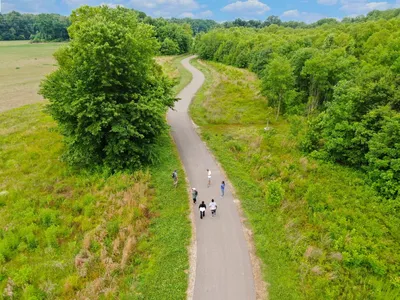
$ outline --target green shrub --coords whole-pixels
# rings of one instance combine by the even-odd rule
[[[23,266],[13,273],[13,277],[12,275],[13,280],[17,286],[21,287],[24,285],[32,282],[34,278],[34,273],[33,269],[29,266]]]
[[[304,122],[302,118],[297,116],[290,116],[289,120],[290,126],[290,133],[293,137],[297,137],[300,132],[302,132],[304,126]]]
[[[273,180],[275,181],[269,181],[267,184],[266,199],[268,204],[274,206],[279,206],[284,198],[284,191],[281,185],[281,182],[277,180]]]
[[[304,197],[309,207],[312,212],[318,212],[323,211],[326,207],[326,201],[327,197],[324,193],[324,187],[319,184],[309,184],[306,193]]]
[[[57,248],[59,246],[58,241],[58,237],[60,232],[59,227],[59,226],[52,225],[46,229],[45,233],[46,241],[48,246],[51,247]]]
[[[228,142],[227,145],[226,145],[229,150],[233,152],[240,152],[244,150],[245,148],[245,146],[241,143],[238,141],[232,140]]]
[[[22,299],[31,300],[43,300],[47,298],[45,292],[32,285],[26,285],[23,290],[23,292]]]
[[[169,38],[165,38],[165,39],[161,44],[160,52],[164,55],[174,55],[179,54],[180,51],[178,43],[174,41]]]
[[[41,225],[45,227],[45,228],[49,227],[53,225],[57,225],[58,223],[58,216],[59,212],[56,211],[48,208],[44,208],[39,212],[39,216],[41,221]]]
[[[395,199],[400,193],[400,114],[396,114],[396,115],[385,118],[382,125],[382,129],[371,137],[368,143],[369,151],[366,155],[368,162],[367,171],[374,187],[378,189],[381,194],[390,199]]]
[[[161,134],[165,133],[168,127],[165,118],[166,111],[176,100],[172,94],[172,85],[153,58],[159,49],[153,30],[149,25],[138,22],[136,13],[121,7],[113,9],[106,6],[90,7],[85,6],[73,12],[68,32],[72,41],[58,50],[55,54],[59,67],[42,82],[40,92],[50,103],[47,110],[58,123],[58,127],[66,145],[65,159],[69,163],[80,167],[93,168],[97,166],[104,166],[112,171],[127,169],[137,169],[153,160],[156,156],[153,151]]]

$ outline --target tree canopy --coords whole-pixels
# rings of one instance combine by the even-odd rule
[[[36,15],[30,14],[23,14],[13,11],[7,14],[0,14],[0,40],[31,40],[35,42],[52,41],[64,41],[70,39],[67,30],[71,23],[69,17],[63,16],[56,14],[40,14]],[[192,43],[192,36],[202,32],[206,32],[217,26],[217,22],[211,20],[207,20],[186,18],[180,19],[174,18],[170,19],[156,18],[152,18],[143,12],[131,10],[137,14],[137,21],[155,26],[156,36],[160,43],[163,43],[169,46],[160,48],[162,54],[170,55],[188,52]],[[172,47],[171,40],[178,45],[178,48]],[[168,41],[164,42],[168,37]]]
[[[134,169],[153,159],[155,155],[153,149],[158,137],[167,129],[165,115],[167,108],[172,106],[175,100],[171,91],[171,84],[154,60],[154,56],[158,53],[159,44],[152,26],[138,22],[136,12],[120,7],[113,9],[106,6],[95,7],[83,6],[73,12],[71,16],[72,25],[67,29],[72,42],[56,51],[55,57],[59,65],[58,69],[47,77],[42,83],[40,93],[51,102],[48,107],[49,112],[58,123],[60,132],[64,135],[66,147],[65,157],[68,162],[80,166],[104,165],[112,170],[117,170],[127,168]]]
[[[67,17],[56,14],[40,14],[36,15],[30,14],[22,14],[14,11],[7,14],[0,14],[0,40],[26,40],[31,39],[35,41],[60,41],[67,40],[68,38],[67,28],[70,24],[69,18]]]
[[[353,17],[346,17],[339,21],[334,18],[324,18],[310,24],[304,22],[294,21],[283,21],[277,16],[271,15],[267,17],[264,21],[256,20],[243,20],[238,18],[233,21],[226,21],[217,26],[211,26],[214,27],[221,27],[226,28],[237,27],[260,28],[267,27],[273,25],[278,25],[283,27],[298,28],[313,28],[327,24],[348,23],[358,23],[365,22],[373,20],[388,20],[400,17],[400,8],[395,9],[391,9],[383,11],[378,10],[374,10],[370,12],[365,16],[361,15]]]
[[[372,183],[384,197],[392,199],[400,196],[400,170],[398,163],[400,156],[398,145],[400,138],[398,131],[398,119],[400,115],[400,26],[399,9],[382,12],[375,11],[360,19],[347,19],[340,22],[333,19],[324,19],[305,28],[289,28],[279,25],[275,19],[271,19],[275,24],[262,28],[249,28],[245,27],[219,28],[196,37],[195,50],[201,58],[212,60],[239,67],[248,68],[258,74],[263,84],[263,93],[268,97],[269,105],[276,107],[278,113],[291,114],[295,113],[308,116],[310,125],[303,143],[303,149],[320,158],[351,166],[366,171]]]

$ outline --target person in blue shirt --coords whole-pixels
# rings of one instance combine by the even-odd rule
[[[221,197],[225,196],[224,195],[225,186],[225,182],[223,180],[220,187],[221,189]]]

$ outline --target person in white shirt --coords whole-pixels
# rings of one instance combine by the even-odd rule
[[[213,200],[215,199],[212,199],[209,205],[211,212],[212,216],[215,216],[217,208],[217,205],[215,201]]]
[[[207,169],[208,179],[208,186],[207,186],[208,188],[211,184],[211,170],[209,169]]]

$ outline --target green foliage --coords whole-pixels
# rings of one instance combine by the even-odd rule
[[[221,23],[220,27],[226,28],[237,27],[262,28],[274,25],[278,25],[283,27],[294,28],[313,28],[326,25],[335,25],[340,22],[335,18],[324,18],[310,24],[307,24],[303,22],[293,21],[281,21],[279,17],[271,15],[267,17],[266,21],[254,20],[243,20],[239,18],[232,21],[226,21]],[[359,15],[355,17],[344,17],[340,23],[359,23],[366,22],[372,20],[388,20],[398,18],[400,14],[400,9],[390,9],[384,11],[376,10],[370,11],[366,16],[362,15]]]
[[[327,208],[326,203],[327,201],[323,186],[320,184],[310,184],[308,187],[304,197],[307,202],[310,212],[311,213],[318,212],[322,212]]]
[[[279,21],[271,19],[268,25],[253,24],[260,29],[244,28],[219,28],[196,37],[195,50],[200,57],[239,67],[247,67],[258,75],[262,82],[262,92],[268,99],[268,104],[276,109],[276,115],[285,114],[307,115],[309,122],[308,131],[302,143],[303,149],[311,153],[313,157],[346,165],[368,172],[371,184],[387,199],[396,199],[398,195],[396,186],[400,185],[400,179],[397,174],[397,156],[388,153],[397,153],[396,135],[390,143],[381,132],[386,123],[400,112],[399,98],[400,82],[400,51],[399,46],[400,20],[398,16],[400,9],[383,12],[374,11],[366,17],[344,20],[340,22],[333,19],[324,19],[310,25],[295,29],[279,26]],[[385,153],[377,154],[376,148],[380,139],[385,139],[382,146]],[[238,20],[233,23],[241,27],[250,27],[246,21]],[[392,128],[392,133],[397,134],[396,130]]]
[[[63,149],[62,138],[56,129],[56,124],[43,110],[43,105],[32,105],[0,114],[0,174],[1,190],[9,193],[0,196],[4,205],[0,206],[0,289],[2,294],[11,279],[13,296],[17,299],[71,299],[83,295],[87,297],[133,298],[162,299],[166,298],[183,299],[186,291],[188,262],[187,247],[190,240],[191,227],[187,217],[189,206],[185,184],[173,189],[169,170],[176,169],[183,174],[177,153],[168,135],[163,135],[157,145],[160,154],[158,162],[147,171],[140,171],[133,174],[123,173],[110,174],[100,169],[95,172],[73,171],[58,158]],[[102,287],[105,282],[111,290],[105,293]],[[84,259],[82,265],[77,265],[78,259]]]
[[[70,39],[67,30],[70,25],[70,18],[56,14],[22,14],[15,11],[5,14],[0,14],[0,41],[5,40],[30,40],[35,43],[50,41],[62,41]],[[178,18],[166,19],[160,18],[154,19],[139,11],[131,10],[136,13],[138,21],[153,25],[156,31],[163,31],[162,27],[169,24],[173,26],[166,30],[171,30],[170,35],[174,36],[173,40],[176,42],[182,42],[182,35],[187,42],[191,42],[186,34],[177,34],[172,32],[184,30],[191,34],[197,34],[202,32],[206,32],[217,26],[217,21],[209,20],[187,18],[177,19]],[[186,42],[178,44],[182,46],[179,53],[185,53]],[[165,36],[164,39],[159,39],[160,43],[164,42]],[[188,27],[192,29],[187,31]]]
[[[285,106],[289,106],[290,108],[291,101],[295,96],[296,92],[294,90],[294,82],[293,71],[289,60],[283,57],[278,56],[271,60],[271,62],[267,65],[263,82],[262,89],[267,96],[268,94],[268,99],[271,105],[275,106],[277,110],[276,116],[279,117],[281,109],[284,111]],[[282,103],[286,104],[282,108]]]
[[[157,58],[157,62],[161,65],[165,73],[174,83],[173,91],[175,95],[178,95],[181,90],[189,84],[192,79],[192,73],[190,72],[181,64],[181,60],[188,56],[177,56],[161,57],[163,56]]]
[[[268,132],[264,130],[265,124],[239,122],[233,126],[227,117],[232,111],[255,104],[251,101],[239,102],[244,90],[248,99],[256,98],[259,91],[255,88],[246,91],[245,86],[239,85],[237,96],[231,95],[225,100],[227,91],[221,87],[240,81],[239,73],[249,82],[258,80],[244,71],[214,63],[197,64],[206,75],[206,84],[194,100],[191,110],[192,117],[200,127],[202,136],[223,166],[235,188],[253,233],[257,253],[264,265],[264,280],[269,283],[269,299],[397,299],[400,295],[400,287],[398,278],[400,256],[397,250],[400,246],[399,215],[399,201],[395,199],[382,201],[370,183],[366,175],[353,169],[328,162],[322,162],[306,156],[298,149],[304,138],[307,119],[301,116],[292,116],[274,121],[269,118],[271,113],[268,107],[258,109],[254,118],[260,120],[270,119]],[[363,122],[365,128],[369,130],[375,125],[381,128],[385,127],[375,144],[371,144],[382,173],[376,175],[384,177],[387,171],[387,161],[396,156],[399,151],[388,152],[397,142],[398,119],[389,108],[380,108]],[[209,116],[218,110],[220,122],[214,125]],[[340,90],[354,94],[354,90],[343,85]],[[322,130],[318,122],[314,125],[317,132]],[[340,110],[335,113],[335,118],[339,118]],[[232,147],[233,142],[241,147]],[[317,143],[325,140],[317,138]]]
[[[191,27],[194,35],[196,35],[203,32],[207,32],[215,27],[217,27],[218,23],[216,21],[207,19],[207,20],[203,19],[183,18],[172,18],[168,20],[173,23],[182,24],[189,24]]]
[[[279,206],[281,203],[284,197],[284,191],[279,181],[271,181],[267,183],[267,192],[266,197],[267,203],[273,206]]]
[[[67,31],[67,28],[70,24],[68,17],[63,16],[56,14],[40,14],[36,15],[32,14],[22,14],[13,10],[12,12],[5,14],[0,14],[0,40],[33,40],[33,42],[54,41],[64,41],[69,39]]]
[[[400,114],[389,111],[382,121],[381,129],[372,136],[368,143],[369,152],[365,155],[368,162],[367,172],[370,178],[376,188],[384,195],[389,198],[400,197]]]
[[[104,165],[112,170],[139,168],[142,164],[153,160],[155,154],[152,150],[159,136],[167,129],[165,113],[175,100],[172,95],[171,86],[169,82],[153,59],[158,47],[152,27],[138,22],[135,13],[123,8],[111,9],[106,6],[96,7],[84,6],[73,12],[71,18],[72,24],[69,30],[72,41],[66,46],[57,51],[55,55],[60,67],[42,83],[41,94],[50,101],[49,112],[58,123],[60,132],[64,135],[64,140],[67,147],[65,157],[72,164],[84,166]]]
[[[155,27],[157,39],[162,42],[161,53],[162,55],[166,55],[181,54],[189,52],[192,42],[192,31],[189,25],[185,24],[181,25],[172,23],[165,22],[165,24],[161,26],[157,26]],[[167,51],[172,49],[177,51],[168,53]],[[168,44],[168,48],[167,46],[166,42]]]
[[[54,14],[40,14],[35,17],[35,25],[34,23],[36,33],[29,38],[34,42],[53,41],[61,41],[68,40],[69,36],[67,30],[70,25],[70,21],[68,17],[66,17]]]
[[[169,38],[165,38],[161,45],[160,52],[164,55],[172,55],[179,54],[180,51],[178,43],[174,41]]]

